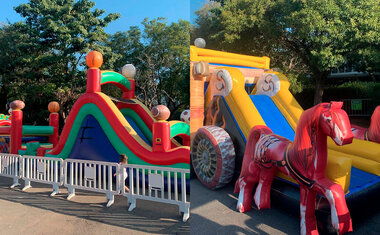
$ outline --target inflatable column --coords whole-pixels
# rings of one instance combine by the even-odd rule
[[[157,121],[153,123],[153,151],[162,152],[166,152],[171,149],[170,128],[170,124],[166,121],[169,117],[170,115],[170,111],[166,106],[162,105],[157,105],[151,110],[152,114]]]
[[[53,144],[53,148],[54,147],[57,145],[59,136],[59,116],[58,112],[60,108],[58,103],[56,102],[50,102],[48,106],[48,109],[50,113],[49,118],[49,126],[51,126],[54,128],[53,131],[53,135],[49,136],[49,142]]]
[[[136,68],[131,64],[127,64],[123,66],[122,71],[122,75],[128,79],[130,83],[130,90],[126,92],[123,92],[122,98],[125,99],[134,99],[135,97],[135,82],[134,78],[136,74]]]
[[[12,102],[11,101],[10,106],[12,110],[11,119],[10,144],[10,153],[13,154],[18,154],[18,150],[21,149],[22,139],[22,131],[23,113],[21,110],[25,107],[25,103],[24,102],[19,100],[16,100]]]
[[[191,62],[190,65],[190,117],[190,135],[191,143],[196,131],[203,125],[204,119],[204,84],[206,77],[210,76],[209,69],[209,63],[205,61],[201,61],[199,62]],[[193,44],[198,48],[205,48],[206,44],[205,40],[201,38],[196,38]],[[197,60],[197,52],[190,47],[190,54],[191,60]]]
[[[86,62],[89,68],[87,71],[87,84],[86,93],[90,93],[99,92],[101,91],[101,72],[100,68],[103,62],[103,58],[101,53],[96,51],[92,51],[87,54],[86,58]]]

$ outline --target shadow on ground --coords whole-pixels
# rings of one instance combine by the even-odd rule
[[[206,188],[196,179],[191,179],[191,216],[190,225],[192,234],[299,234],[299,216],[285,209],[280,209],[274,205],[271,209],[259,210],[255,208],[246,213],[240,213],[236,211],[237,194],[233,194],[233,185],[230,184],[221,189],[213,191]],[[362,219],[354,218],[354,232],[349,234],[380,234],[380,210],[377,211]],[[379,208],[380,203],[377,205],[372,205],[373,208]],[[366,207],[362,211],[369,211],[371,208]]]
[[[246,213],[240,213],[236,211],[237,195],[233,194],[233,185],[230,184],[223,188],[215,191],[210,190],[206,188],[196,179],[191,179],[191,216],[190,225],[192,234],[208,234],[212,233],[223,234],[299,234],[299,220],[294,216],[276,208],[260,211],[254,208],[250,211]]]
[[[71,201],[66,200],[67,192],[65,188],[61,187],[61,193],[54,197],[50,197],[51,189],[48,185],[32,183],[33,188],[29,189],[28,192],[22,192],[20,188],[10,189],[9,187],[12,183],[11,179],[0,176],[0,199],[38,208],[62,214],[125,228],[147,233],[176,234],[189,233],[190,229],[189,222],[182,222],[182,216],[179,214],[177,206],[145,201],[137,200],[137,207],[131,212],[128,211],[126,198],[122,196],[115,196],[115,203],[109,208],[105,208],[106,202],[105,195],[101,194],[77,190],[76,195]]]

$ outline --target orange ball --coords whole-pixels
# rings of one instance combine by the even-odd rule
[[[10,108],[12,108],[12,110],[20,110],[24,108],[25,107],[25,103],[23,101],[17,100],[15,100],[10,103]]]
[[[92,51],[87,54],[86,59],[87,66],[90,68],[97,68],[101,67],[101,66],[103,62],[103,57],[101,53],[97,51]]]
[[[59,106],[58,102],[52,101],[54,102],[50,102],[48,106],[48,109],[50,113],[56,113],[60,110],[60,106]]]
[[[152,111],[151,109],[152,114],[156,120],[160,121],[164,121],[168,119],[170,115],[170,110],[164,105],[158,105],[154,107],[153,107]]]

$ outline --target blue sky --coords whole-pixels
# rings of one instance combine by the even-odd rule
[[[207,1],[208,0],[191,0],[190,9],[191,13],[190,14],[190,21],[193,25],[195,20],[196,15],[194,14],[195,12],[196,11],[204,5]]]
[[[190,1],[198,2],[200,0],[93,0],[96,4],[95,8],[104,9],[108,13],[120,13],[122,17],[108,25],[108,27],[104,29],[108,33],[114,33],[118,31],[124,31],[128,30],[130,26],[140,25],[143,19],[147,17],[151,19],[159,17],[166,17],[168,22],[177,22],[179,19],[190,20]],[[8,20],[12,23],[23,19],[14,11],[13,7],[17,6],[23,3],[27,3],[29,0],[1,0],[0,17],[0,22],[5,22]]]

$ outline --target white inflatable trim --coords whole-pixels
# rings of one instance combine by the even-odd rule
[[[258,80],[257,86],[257,90],[256,95],[266,95],[270,97],[271,97],[277,94],[280,90],[280,81],[277,75],[270,73],[263,73],[262,77]]]
[[[219,93],[223,93],[224,96],[228,95],[232,90],[233,87],[232,80],[231,76],[227,70],[223,69],[217,69],[219,70],[214,70],[214,72],[216,79],[214,79],[214,87],[218,92]]]

